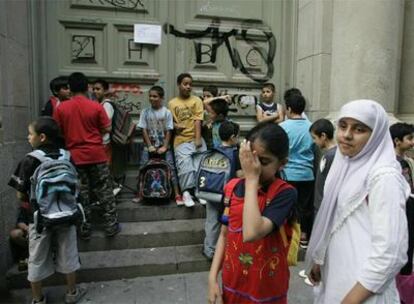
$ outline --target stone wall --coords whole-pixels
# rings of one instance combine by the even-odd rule
[[[0,242],[0,292],[5,291],[5,274],[12,262],[8,239],[8,233],[15,224],[18,204],[14,190],[7,185],[8,179],[19,161],[30,148],[27,142],[27,126],[31,118],[31,104],[33,99],[32,89],[31,63],[30,26],[30,9],[29,0],[6,0],[0,2],[0,118],[1,122],[0,135]]]

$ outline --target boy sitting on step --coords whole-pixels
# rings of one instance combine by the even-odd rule
[[[142,129],[144,142],[145,146],[142,153],[140,161],[140,168],[148,161],[150,154],[154,155],[158,155],[166,160],[170,164],[172,173],[172,182],[175,194],[175,201],[178,206],[184,205],[180,190],[179,190],[175,164],[172,152],[170,148],[170,141],[172,136],[173,124],[173,119],[172,114],[162,103],[164,96],[164,91],[162,87],[158,86],[153,86],[149,91],[149,99],[151,106],[143,110],[140,116],[138,127]]]

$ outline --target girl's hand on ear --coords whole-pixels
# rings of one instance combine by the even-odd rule
[[[261,165],[256,153],[256,152],[251,150],[251,144],[249,141],[243,140],[243,141],[240,146],[240,151],[239,156],[242,170],[246,179],[257,179],[260,177],[261,171]]]

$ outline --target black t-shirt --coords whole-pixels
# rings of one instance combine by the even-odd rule
[[[34,173],[36,169],[40,164],[39,160],[27,154],[18,164],[8,183],[8,185],[27,196],[27,201],[29,200],[30,194],[30,178]],[[52,145],[43,145],[37,148],[41,150],[51,157],[56,159],[59,155],[59,149]],[[30,222],[33,222],[32,218]]]
[[[319,162],[317,167],[315,181],[314,203],[315,211],[319,210],[323,197],[324,188],[325,182],[331,166],[333,162],[337,147],[335,146],[324,153]]]
[[[405,178],[409,184],[410,185],[411,193],[414,193],[414,183],[412,179],[412,174],[411,169],[407,161],[403,158],[399,156],[397,156],[397,160],[398,160],[402,168],[402,173]]]
[[[278,193],[263,210],[262,215],[267,218],[271,220],[274,225],[274,229],[278,228],[285,223],[286,219],[289,218],[293,211],[293,207],[297,199],[297,190],[293,187],[284,190]],[[234,190],[234,194],[239,197],[244,197],[245,193],[245,181],[243,180],[237,184]],[[262,191],[266,192],[267,188]]]
[[[54,110],[51,100],[49,99],[46,103],[41,111],[41,115],[44,116],[48,116],[53,117],[53,110]]]

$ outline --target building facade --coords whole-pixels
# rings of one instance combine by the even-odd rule
[[[137,119],[141,109],[148,106],[147,91],[153,84],[162,85],[166,91],[166,101],[176,95],[176,76],[182,72],[190,72],[194,78],[194,93],[201,96],[203,86],[214,84],[223,93],[231,94],[233,99],[234,117],[246,131],[255,123],[254,112],[261,85],[265,82],[273,82],[277,88],[277,101],[288,87],[299,87],[308,100],[306,112],[311,119],[326,117],[334,118],[341,105],[350,100],[364,98],[377,100],[385,107],[391,118],[414,122],[414,86],[410,85],[414,78],[414,6],[414,0],[153,0],[5,0],[0,2],[0,158],[2,172],[0,179],[0,220],[2,232],[0,236],[0,271],[4,274],[11,263],[7,235],[14,224],[17,206],[14,191],[7,186],[8,179],[17,163],[30,148],[27,142],[27,124],[38,115],[49,95],[48,82],[54,77],[80,71],[92,79],[103,78],[108,80],[118,102],[130,107]],[[159,44],[134,42],[134,24],[154,25],[160,27],[161,39]],[[132,154],[126,157],[131,164],[137,161]],[[6,280],[2,277],[0,284],[4,288]]]

